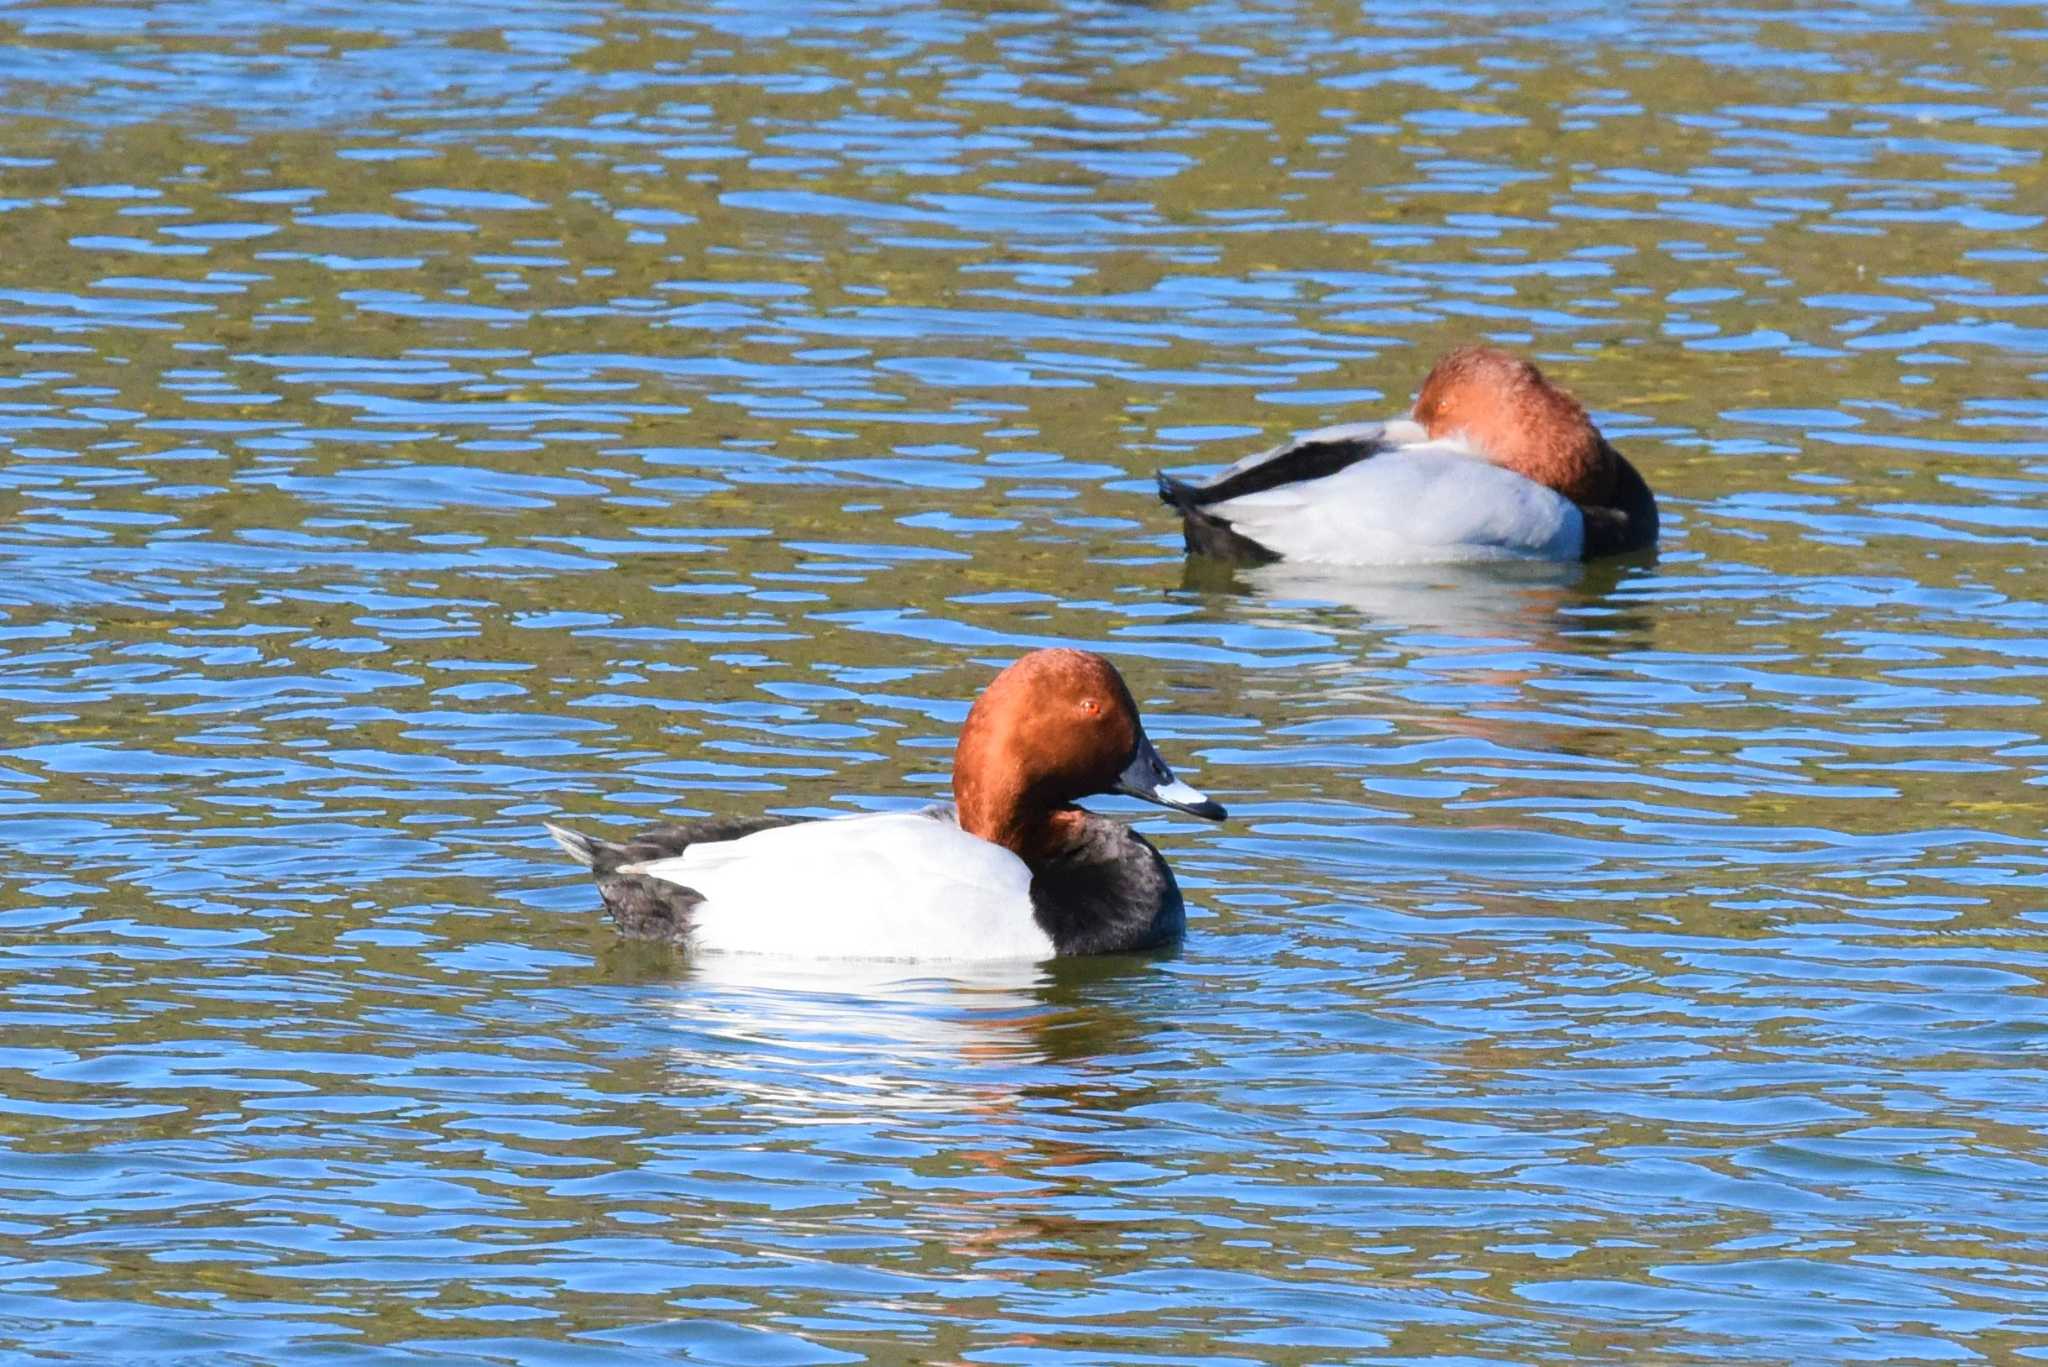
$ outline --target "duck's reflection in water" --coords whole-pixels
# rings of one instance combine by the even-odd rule
[[[1030,962],[960,963],[797,959],[750,955],[700,955],[686,965],[686,988],[669,1006],[704,1037],[702,1048],[684,1047],[676,1062],[718,1066],[758,1050],[829,1067],[840,1061],[857,1071],[865,1060],[877,1077],[913,1077],[931,1065],[947,1070],[960,1063],[1032,1060],[1032,1020],[1043,1008],[1035,992],[1050,980],[1046,969]]]
[[[1568,648],[1569,633],[1588,626],[1626,627],[1635,616],[1614,595],[1623,577],[1649,564],[1648,555],[1593,564],[1516,561],[1379,566],[1341,569],[1285,563],[1238,567],[1191,559],[1182,586],[1195,591],[1243,600],[1231,615],[1250,621],[1261,611],[1280,612],[1298,625],[1301,614],[1347,613],[1360,619],[1358,625],[1492,642],[1512,642],[1538,648]]]
[[[1508,561],[1330,569],[1282,562],[1250,567],[1189,560],[1182,586],[1210,597],[1209,610],[1235,623],[1258,628],[1313,629],[1333,646],[1329,658],[1293,670],[1289,705],[1309,709],[1312,717],[1374,718],[1387,732],[1473,737],[1515,749],[1554,747],[1557,739],[1529,732],[1536,722],[1509,717],[1501,711],[1528,704],[1548,710],[1556,699],[1531,693],[1541,680],[1572,675],[1583,666],[1589,677],[1626,677],[1628,655],[1655,648],[1658,634],[1672,628],[1646,611],[1633,582],[1655,573],[1655,551],[1586,564]],[[1570,743],[1606,750],[1605,742],[1575,732]],[[1457,689],[1458,707],[1444,707],[1445,688]],[[1271,705],[1252,699],[1246,710]]]
[[[713,1077],[743,1093],[752,1104],[837,1112],[872,1104],[881,1114],[972,1109],[1004,1104],[1021,1090],[1052,1084],[1070,1063],[1092,1073],[1119,1053],[1139,1046],[1143,1017],[1119,1006],[1166,984],[1154,956],[1119,956],[1045,963],[816,960],[744,955],[703,955],[682,963],[682,982],[666,1002],[685,1038],[667,1052],[678,1083],[697,1087]]]
[[[1091,1247],[1100,1236],[1066,1209],[1100,1186],[1090,1174],[1129,1155],[1120,1136],[1144,1123],[1130,1112],[1161,1099],[1159,1038],[1187,986],[1152,955],[1019,963],[961,964],[791,960],[729,954],[689,962],[666,1002],[680,1036],[665,1058],[670,1091],[692,1097],[690,1130],[663,1141],[696,1179],[732,1187],[748,1214],[724,1219],[719,1237],[770,1246],[865,1237],[912,1241],[923,1267],[964,1269],[1028,1240]],[[778,1136],[734,1147],[730,1136]]]

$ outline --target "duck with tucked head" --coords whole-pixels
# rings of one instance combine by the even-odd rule
[[[1097,654],[1048,648],[1026,655],[996,676],[970,710],[955,750],[952,805],[815,820],[780,818],[711,819],[654,829],[617,844],[546,823],[556,840],[594,874],[607,909],[627,936],[675,941],[695,951],[775,954],[808,958],[1026,960],[1154,948],[1179,939],[1184,923],[1182,898],[1172,873],[1156,849],[1128,827],[1073,805],[1079,797],[1117,792],[1217,821],[1225,809],[1174,777],[1145,735],[1135,703],[1116,668]]]
[[[1160,498],[1182,514],[1187,551],[1255,563],[1284,561],[1356,566],[1492,560],[1581,560],[1643,549],[1656,544],[1659,517],[1654,496],[1637,470],[1603,438],[1580,403],[1531,363],[1499,348],[1472,346],[1448,352],[1431,370],[1408,419],[1330,427],[1241,461],[1200,485],[1159,476]]]

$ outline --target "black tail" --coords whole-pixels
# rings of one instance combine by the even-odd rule
[[[666,853],[679,853],[681,846],[646,851],[588,836],[552,822],[542,822],[551,836],[575,860],[592,872],[604,904],[623,934],[633,938],[682,941],[687,935],[691,910],[703,899],[693,889],[619,870],[637,861],[635,856],[644,853],[657,858]]]
[[[619,853],[618,847],[544,820],[543,825],[556,842],[578,863],[595,871],[608,853],[615,856]],[[614,867],[618,861],[615,857],[609,861]]]
[[[601,880],[624,866],[678,857],[693,843],[732,840],[758,831],[790,823],[788,818],[774,816],[746,818],[705,818],[639,830],[620,843],[585,835],[547,820],[542,823],[552,837],[570,856]]]
[[[621,844],[586,835],[552,822],[542,822],[552,837],[574,859],[592,872],[604,903],[623,934],[633,938],[683,940],[687,934],[691,910],[703,900],[692,888],[644,875],[631,866],[677,857],[692,843],[736,839],[753,832],[789,823],[786,817],[759,817],[739,819],[712,818],[643,830]]]
[[[1282,558],[1264,546],[1235,531],[1228,521],[1204,510],[1201,505],[1211,498],[1209,491],[1160,473],[1156,476],[1159,500],[1179,511],[1182,518],[1186,552],[1259,565],[1276,561]]]
[[[1199,501],[1199,491],[1195,487],[1162,472],[1157,472],[1156,479],[1158,496],[1161,502],[1185,511],[1196,506]]]

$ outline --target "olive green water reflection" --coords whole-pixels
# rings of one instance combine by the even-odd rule
[[[2042,677],[2048,669],[2048,249],[2040,18],[2024,8],[1005,7],[258,6],[10,9],[0,109],[0,561],[0,927],[0,1338],[19,1354],[183,1358],[827,1361],[2020,1360],[2048,1352]],[[1227,827],[1143,815],[1197,904],[1181,955],[966,979],[680,963],[614,942],[536,820],[856,806],[935,792],[965,703],[998,662],[1039,641],[1085,642],[1118,658],[1177,768],[1232,806]],[[1322,421],[1402,406],[1435,350],[1480,335],[1529,349],[1579,391],[1665,497],[1662,555],[1582,573],[1189,577],[1149,481]]]

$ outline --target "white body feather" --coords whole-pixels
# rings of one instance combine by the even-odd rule
[[[630,871],[692,889],[705,900],[691,912],[690,945],[698,951],[765,954],[810,958],[963,960],[1044,960],[1054,956],[1054,943],[1033,918],[1029,868],[1011,851],[962,831],[949,813],[891,812],[807,822],[762,831],[735,840],[691,845],[678,857],[631,866]]]
[[[1456,438],[1431,440],[1418,423],[1403,420],[1384,424],[1354,424],[1313,433],[1298,441],[1383,440],[1393,447],[1337,472],[1205,505],[1203,510],[1227,521],[1233,529],[1288,560],[1339,565],[1387,565],[1521,559],[1564,561],[1580,559],[1584,538],[1583,516],[1577,506],[1557,492],[1494,463]],[[1218,479],[1276,458],[1292,447],[1284,447],[1239,461]]]

